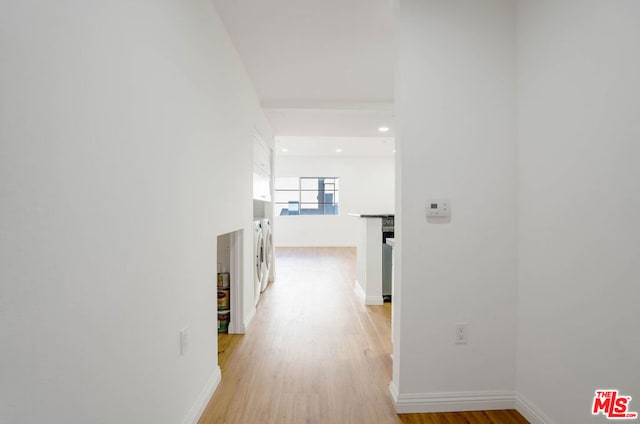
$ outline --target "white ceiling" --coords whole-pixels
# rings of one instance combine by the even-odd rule
[[[289,108],[265,109],[266,115],[270,122],[275,134],[282,136],[304,136],[341,137],[376,137],[393,135],[393,115],[390,107],[375,109],[327,109],[297,109]],[[391,129],[383,134],[378,130],[382,125]]]
[[[371,137],[360,138],[348,137],[276,137],[275,146],[275,152],[277,156],[321,156],[344,157],[382,157],[394,155],[394,139],[391,137],[379,137],[375,138]]]
[[[392,0],[213,0],[255,87],[266,114],[277,136],[342,136],[365,137],[381,136],[376,129],[381,125],[393,126],[392,118],[395,45],[394,38]]]

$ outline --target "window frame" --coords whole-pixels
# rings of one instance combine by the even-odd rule
[[[339,186],[340,177],[330,176],[284,176],[275,178],[274,191],[274,205],[277,209],[282,206],[279,210],[278,216],[340,216],[338,195],[340,191]],[[279,188],[278,179],[293,179],[297,179],[297,188]],[[278,193],[297,193],[297,200],[279,201]],[[332,203],[320,202],[317,198],[321,194],[332,194]],[[303,201],[303,193],[316,193],[316,202]],[[306,181],[315,181],[315,188],[302,188],[309,185],[303,183]],[[295,211],[298,213],[291,213],[291,206],[297,205]],[[320,190],[318,182],[323,181],[323,190]],[[316,208],[306,208],[303,206],[316,206]],[[326,191],[326,186],[330,186],[333,188]],[[282,210],[286,210],[289,212],[282,215]],[[327,207],[331,208],[327,214]],[[319,211],[315,213],[309,213],[312,211]]]

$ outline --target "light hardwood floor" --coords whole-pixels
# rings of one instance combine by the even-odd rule
[[[522,424],[528,423],[516,411],[495,411],[441,414],[416,414],[396,415],[388,389],[391,376],[390,305],[368,307],[354,294],[355,266],[355,250],[348,248],[279,248],[277,252],[277,281],[263,293],[255,316],[246,335],[219,335],[219,363],[222,370],[222,380],[198,424],[231,423],[243,424],[282,423],[367,423],[371,423]]]

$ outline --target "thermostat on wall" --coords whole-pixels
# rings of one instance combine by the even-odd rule
[[[439,200],[428,200],[426,204],[426,217],[451,217],[450,201],[441,199]]]

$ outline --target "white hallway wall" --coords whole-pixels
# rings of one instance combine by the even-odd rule
[[[216,362],[217,349],[215,276],[217,235],[239,229],[246,230],[246,274],[250,277],[252,201],[252,136],[255,125],[269,135],[251,85],[210,1],[202,0],[183,2],[136,1],[87,2],[63,1],[2,2],[0,17],[0,93],[0,320],[2,353],[0,357],[0,423],[189,423],[219,375]],[[178,331],[186,325],[190,330],[189,353],[180,357]]]
[[[517,181],[515,133],[515,99],[514,6],[511,0],[400,0],[398,9],[399,53],[396,107],[400,133],[396,143],[399,151],[397,212],[400,218],[397,236],[401,258],[396,267],[396,277],[401,293],[396,293],[395,328],[393,387],[401,412],[510,406],[508,400],[515,389]],[[425,203],[430,197],[451,199],[452,215],[449,223],[427,223],[425,217]],[[468,322],[468,345],[454,344],[455,322]]]
[[[340,209],[339,216],[275,216],[274,220],[277,230],[274,234],[274,242],[276,246],[357,246],[360,235],[357,218],[346,215],[350,213],[394,213],[394,157],[339,157],[317,156],[286,156],[282,155],[277,157],[276,175],[285,177],[290,176],[335,176],[340,177],[339,205]]]
[[[634,1],[607,2],[537,1],[511,1],[401,1],[399,6],[400,52],[398,87],[400,134],[397,141],[401,166],[397,166],[400,260],[395,272],[402,296],[396,296],[395,326],[394,383],[401,410],[429,410],[510,405],[499,401],[517,395],[520,408],[533,423],[594,423],[606,420],[589,414],[595,388],[617,388],[636,399],[640,390],[640,317],[637,312],[640,245],[640,227],[636,221],[640,211],[638,157],[640,94],[639,75],[640,5]],[[425,196],[452,198],[453,216],[450,224],[432,225],[424,223],[423,211]],[[469,346],[453,346],[453,322],[469,321]]]
[[[605,417],[593,417],[590,412],[595,389],[616,388],[633,397],[631,409],[640,412],[640,315],[638,305],[640,298],[640,168],[638,164],[640,153],[640,2],[633,0],[605,2],[595,0],[579,1],[536,0],[518,2],[518,80],[520,200],[519,263],[518,391],[550,418],[549,422],[564,424],[605,423]]]

